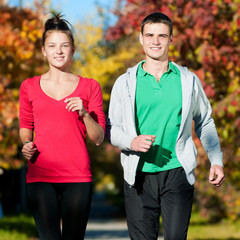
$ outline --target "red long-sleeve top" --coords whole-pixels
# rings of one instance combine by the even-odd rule
[[[71,112],[66,109],[67,104],[63,101],[69,97],[80,97],[85,108],[97,123],[99,123],[105,131],[105,116],[103,112],[102,99],[102,93],[99,85],[96,80],[84,78],[79,76],[79,82],[75,90],[68,96],[60,100],[55,100],[44,93],[40,86],[40,80],[41,76],[37,76],[26,80],[21,84],[19,97],[20,105],[20,128],[26,128],[34,131],[34,143],[38,151],[37,157],[35,161],[29,161],[28,169],[26,179],[27,183],[36,182],[54,182],[58,183],[67,182],[88,182],[92,181],[92,177],[90,159],[86,145],[86,128],[82,119],[76,112]]]

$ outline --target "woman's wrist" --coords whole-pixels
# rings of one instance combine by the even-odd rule
[[[85,118],[89,117],[89,113],[86,111],[83,115],[82,117]]]

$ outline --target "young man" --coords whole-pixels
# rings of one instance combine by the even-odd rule
[[[147,59],[139,63],[117,79],[112,90],[109,111],[109,116],[107,126],[107,136],[111,144],[121,149],[121,161],[124,171],[124,184],[126,213],[129,232],[131,239],[138,240],[156,240],[159,232],[159,216],[162,215],[164,240],[181,240],[186,239],[191,213],[195,178],[194,171],[196,164],[196,149],[192,137],[192,121],[194,120],[196,133],[208,155],[211,165],[209,182],[219,187],[225,179],[223,169],[222,154],[216,129],[211,114],[211,106],[205,94],[200,81],[197,76],[186,68],[169,61],[168,50],[173,38],[172,33],[172,22],[167,16],[159,12],[148,15],[143,21],[139,38]]]

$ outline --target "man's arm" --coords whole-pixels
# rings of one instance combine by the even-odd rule
[[[114,146],[122,150],[128,151],[132,151],[131,146],[132,141],[137,135],[133,128],[134,126],[132,122],[130,127],[129,122],[127,118],[130,118],[130,114],[132,114],[131,105],[130,99],[128,99],[125,93],[126,89],[125,82],[126,75],[124,74],[117,79],[112,89],[111,94],[111,99],[110,97],[108,116],[106,124],[106,137],[109,142]]]
[[[201,83],[196,75],[196,84],[195,89],[196,93],[195,98],[195,108],[193,113],[193,117],[195,124],[195,131],[203,146],[206,152],[211,163],[209,178],[209,182],[214,185],[218,187],[225,181],[225,177],[223,168],[222,153],[220,146],[219,138],[216,129],[214,122],[211,116],[212,111],[210,103],[206,96]]]

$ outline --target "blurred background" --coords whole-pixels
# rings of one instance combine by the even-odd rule
[[[104,101],[104,110],[107,116],[110,94],[113,84],[118,76],[144,58],[141,46],[138,42],[138,36],[142,19],[148,14],[155,11],[161,11],[168,15],[173,21],[173,43],[170,48],[170,59],[181,65],[187,66],[199,76],[213,109],[212,115],[215,121],[223,150],[226,180],[222,187],[218,189],[208,183],[209,165],[207,156],[193,130],[196,146],[198,150],[198,166],[196,170],[195,196],[193,213],[189,235],[191,239],[240,239],[239,227],[240,223],[240,43],[240,0],[234,0],[90,0],[66,0],[56,1],[52,0],[12,1],[0,0],[0,233],[1,239],[30,239],[37,236],[33,221],[28,212],[27,202],[25,194],[25,177],[27,165],[21,154],[22,145],[18,133],[18,110],[19,106],[18,99],[20,83],[27,78],[42,74],[48,67],[41,53],[40,43],[44,21],[49,17],[48,12],[53,11],[61,12],[64,16],[73,26],[77,51],[75,57],[72,71],[76,74],[95,79],[100,83],[102,89]],[[123,194],[123,176],[120,162],[119,151],[105,141],[99,148],[88,142],[94,177],[94,197],[101,196],[112,206],[116,206],[120,209],[118,217],[124,217]]]

